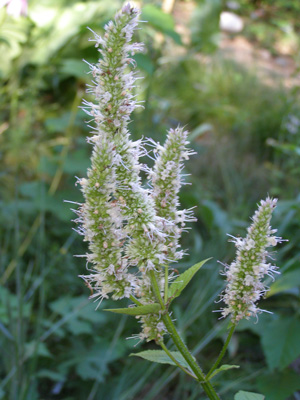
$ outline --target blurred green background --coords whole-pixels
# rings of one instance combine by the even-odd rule
[[[181,196],[182,207],[196,206],[197,222],[183,239],[183,248],[189,248],[189,255],[176,267],[180,272],[197,261],[213,256],[173,307],[173,314],[182,335],[207,372],[218,354],[226,335],[226,321],[218,319],[216,301],[224,283],[218,272],[223,268],[217,261],[230,262],[234,256],[234,246],[228,242],[226,234],[243,235],[258,201],[268,195],[280,198],[272,224],[288,242],[281,245],[275,256],[281,272],[275,283],[269,282],[271,290],[260,306],[274,313],[261,315],[257,325],[254,320],[240,324],[224,362],[242,366],[219,375],[213,380],[224,400],[231,400],[240,389],[263,393],[267,400],[300,400],[300,317],[299,312],[300,256],[300,89],[299,60],[300,4],[298,0],[184,1],[148,1],[142,2],[144,22],[136,40],[145,41],[147,52],[135,56],[140,73],[145,77],[137,91],[146,109],[136,111],[130,126],[135,139],[149,136],[162,142],[169,127],[185,124],[191,132],[191,146],[198,152],[187,164],[186,171],[193,186],[185,186]],[[97,55],[86,26],[101,34],[104,25],[121,5],[122,1],[29,0],[26,12],[26,0],[14,1],[0,9],[0,95],[0,231],[0,347],[0,399],[15,400],[125,400],[206,399],[194,382],[170,366],[160,366],[129,356],[131,352],[154,347],[152,343],[135,346],[136,341],[126,339],[140,330],[137,321],[130,317],[106,314],[100,310],[117,305],[105,300],[96,312],[96,304],[88,300],[89,291],[77,276],[85,273],[85,261],[72,255],[85,253],[87,247],[72,229],[74,215],[65,200],[82,201],[81,193],[75,186],[76,177],[85,176],[91,149],[85,138],[89,133],[85,115],[79,107],[91,77],[82,59],[95,63]],[[230,26],[227,11],[236,22]]]

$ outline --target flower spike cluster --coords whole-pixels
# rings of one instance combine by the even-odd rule
[[[75,222],[79,225],[78,231],[88,243],[89,252],[86,256],[92,272],[82,277],[93,291],[92,299],[101,300],[110,296],[115,300],[135,296],[142,305],[157,302],[151,287],[149,272],[153,270],[162,293],[164,288],[163,266],[181,257],[181,253],[176,251],[181,231],[185,222],[193,219],[189,211],[177,211],[179,190],[181,185],[180,173],[183,161],[191,154],[186,148],[187,132],[180,128],[170,131],[165,146],[159,146],[159,153],[154,169],[150,174],[152,179],[153,189],[145,189],[142,185],[140,173],[143,167],[139,162],[139,158],[147,153],[141,140],[132,141],[127,127],[133,110],[139,105],[135,99],[133,91],[137,77],[134,71],[135,63],[131,56],[144,48],[141,43],[132,43],[132,36],[138,24],[139,10],[127,4],[105,27],[105,33],[103,38],[94,33],[94,40],[101,56],[97,65],[89,65],[93,78],[93,85],[86,90],[94,96],[94,102],[84,100],[83,109],[93,120],[92,135],[87,141],[93,145],[91,165],[86,178],[78,179],[85,201],[76,212],[78,216]],[[138,315],[143,328],[138,338],[148,340],[159,340],[165,332],[165,327],[158,314]]]
[[[232,322],[236,323],[244,318],[249,319],[249,317],[254,316],[263,311],[257,307],[256,302],[264,295],[267,290],[262,281],[266,275],[273,278],[273,274],[278,273],[277,267],[266,261],[269,256],[267,248],[280,243],[282,239],[272,235],[277,231],[271,228],[270,223],[272,213],[276,206],[277,200],[269,198],[262,200],[252,219],[253,222],[248,229],[248,233],[245,239],[239,238],[232,238],[237,248],[237,255],[235,260],[228,266],[226,266],[225,274],[227,278],[227,285],[225,291],[221,296],[226,305],[222,312],[222,316],[225,317],[230,314]]]

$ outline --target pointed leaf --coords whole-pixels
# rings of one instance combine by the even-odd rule
[[[229,365],[225,364],[215,370],[210,376],[209,379],[212,379],[214,376],[223,371],[230,370],[228,369],[240,368],[240,366],[236,365]]]
[[[113,312],[114,313],[118,313],[136,316],[139,315],[145,315],[159,312],[161,308],[159,304],[158,303],[154,303],[152,304],[151,304],[140,306],[126,308],[108,309],[104,309],[103,311]]]
[[[260,394],[250,392],[240,391],[235,395],[234,400],[264,400],[265,398],[266,397]]]
[[[165,364],[176,365],[168,356],[163,350],[146,350],[148,351],[144,351],[137,353],[131,353],[130,356],[135,356],[140,357],[149,361],[159,363]],[[179,364],[183,366],[185,368],[189,369],[189,366],[183,357],[180,352],[172,351],[174,352],[171,351],[172,356],[177,360]]]
[[[210,258],[207,259],[202,261],[196,264],[177,277],[175,281],[170,285],[168,292],[168,298],[172,300],[180,295],[183,290],[188,284],[191,280],[195,274]]]

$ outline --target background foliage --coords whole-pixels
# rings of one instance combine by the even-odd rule
[[[76,176],[84,176],[89,163],[90,149],[85,140],[87,135],[86,116],[79,107],[89,81],[88,68],[82,61],[95,62],[97,56],[86,25],[98,33],[122,3],[117,0],[78,1],[30,0],[27,16],[12,17],[0,8],[1,93],[0,102],[1,218],[0,255],[0,342],[2,353],[0,364],[0,398],[11,400],[60,399],[116,400],[193,399],[204,398],[191,380],[170,367],[156,365],[127,355],[139,348],[150,349],[153,344],[135,346],[135,341],[124,340],[140,329],[134,319],[107,314],[100,309],[116,306],[104,301],[96,312],[95,305],[88,300],[89,290],[77,276],[83,273],[85,266],[82,259],[72,255],[86,252],[86,246],[72,229],[70,205],[63,200],[82,201],[80,192],[74,185]],[[299,188],[300,126],[299,79],[287,88],[276,78],[271,84],[260,77],[254,69],[224,57],[220,50],[219,14],[229,6],[220,0],[178,1],[174,7],[191,10],[187,18],[183,12],[180,23],[184,30],[178,28],[178,16],[161,11],[161,1],[144,1],[142,19],[148,21],[139,33],[139,39],[146,43],[147,53],[135,57],[144,78],[139,90],[146,109],[135,114],[131,126],[134,137],[150,136],[163,141],[167,127],[186,124],[191,132],[191,141],[198,154],[186,165],[193,186],[186,186],[180,198],[184,207],[196,206],[198,221],[184,240],[183,247],[189,248],[190,255],[177,267],[181,272],[188,266],[210,256],[215,257],[201,269],[197,278],[185,291],[180,301],[174,301],[173,314],[184,338],[207,370],[217,355],[226,334],[226,323],[211,312],[219,307],[214,303],[223,286],[217,261],[227,262],[233,258],[233,246],[227,243],[226,234],[242,234],[257,201],[268,193],[281,199],[272,224],[290,241],[282,245],[276,256],[282,274],[275,283],[270,282],[270,291],[262,306],[274,313],[261,315],[259,323],[243,322],[233,340],[227,360],[242,367],[225,372],[215,377],[215,383],[224,399],[231,399],[238,390],[258,391],[271,400],[299,399],[300,344],[299,288],[300,284],[300,193]],[[244,18],[245,27],[242,33],[254,46],[267,48],[274,59],[288,48],[288,56],[298,67],[299,41],[299,1],[258,1],[242,0],[235,12]]]

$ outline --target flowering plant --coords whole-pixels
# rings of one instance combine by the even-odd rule
[[[209,399],[220,399],[210,379],[226,367],[218,368],[237,324],[241,319],[255,316],[262,311],[255,305],[266,291],[262,281],[265,275],[273,276],[277,268],[269,263],[267,248],[276,245],[280,240],[270,226],[271,216],[277,200],[268,198],[259,205],[245,239],[232,237],[237,249],[236,260],[225,267],[227,285],[221,297],[225,305],[221,312],[223,318],[230,314],[229,334],[221,353],[209,372],[205,374],[179,335],[170,315],[170,305],[181,293],[206,260],[199,263],[177,276],[170,265],[183,257],[184,252],[180,247],[180,236],[186,228],[186,223],[195,221],[192,210],[181,210],[178,194],[184,182],[182,171],[184,162],[193,153],[188,147],[188,132],[182,128],[170,129],[163,146],[150,139],[132,141],[128,128],[131,112],[140,105],[133,92],[138,77],[134,71],[135,63],[132,55],[143,50],[143,44],[132,42],[133,34],[138,25],[139,10],[127,4],[116,14],[115,19],[106,25],[104,38],[94,33],[94,40],[101,56],[96,65],[89,65],[94,83],[87,89],[94,97],[94,102],[84,101],[83,109],[93,120],[92,135],[87,141],[93,146],[91,165],[86,178],[78,179],[85,200],[77,210],[78,231],[88,243],[89,253],[84,256],[91,267],[88,275],[81,276],[92,290],[91,297],[100,303],[103,298],[121,299],[128,298],[132,304],[127,308],[108,309],[107,311],[135,316],[141,324],[141,332],[134,336],[141,340],[154,341],[163,349],[138,353],[138,356],[161,363],[162,351],[168,355],[170,363],[177,366],[200,383]],[[140,163],[139,158],[150,153],[149,147],[154,155],[154,167],[150,168]],[[178,351],[172,353],[164,343],[164,335],[170,335]],[[140,171],[145,171],[150,184],[148,189],[142,186]]]

